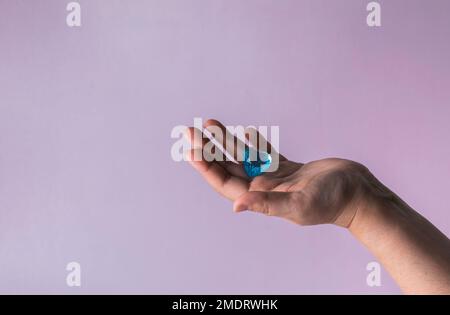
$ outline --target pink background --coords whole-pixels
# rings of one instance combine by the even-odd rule
[[[346,231],[333,226],[299,227],[284,221],[248,213],[238,215],[231,212],[231,204],[214,193],[188,165],[170,160],[171,130],[175,125],[193,123],[193,117],[218,118],[231,125],[280,125],[282,152],[293,160],[306,161],[334,155],[364,162],[378,177],[449,236],[450,138],[450,1],[399,0],[382,1],[382,28],[373,29],[366,26],[366,0],[327,1],[323,0],[81,0],[83,26],[77,30],[65,26],[67,1],[55,0],[36,1],[0,0],[0,293],[376,293],[400,293],[397,287],[383,270],[381,288],[371,288],[366,285],[366,264],[375,259]],[[66,264],[72,260],[82,263],[82,288],[71,288],[66,285]]]

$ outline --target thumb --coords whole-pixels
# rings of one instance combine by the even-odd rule
[[[252,192],[247,192],[240,196],[234,203],[233,210],[236,212],[241,212],[245,210],[249,210],[271,216],[276,216],[285,217],[288,212],[289,212],[291,207],[292,193],[288,192],[273,192],[251,191]]]

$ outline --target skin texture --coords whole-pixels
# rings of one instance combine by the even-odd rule
[[[250,179],[245,173],[242,164],[231,161],[213,161],[195,158],[201,156],[209,140],[202,137],[205,130],[211,131],[215,139],[222,147],[233,148],[236,154],[232,157],[236,160],[245,144],[237,138],[220,136],[217,132],[218,128],[225,136],[228,130],[217,120],[209,120],[204,124],[204,131],[189,127],[185,135],[191,141],[192,148],[186,155],[191,164],[218,193],[232,201],[234,212],[251,211],[283,218],[300,225],[334,224],[346,228],[377,257],[405,293],[416,294],[450,294],[450,240],[430,223],[416,212],[374,177],[366,167],[353,161],[331,158],[310,162],[305,164],[290,161],[280,154],[279,170]],[[272,155],[277,153],[260,135],[257,143],[250,143],[254,146],[266,148]]]

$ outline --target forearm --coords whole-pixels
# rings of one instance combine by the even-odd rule
[[[427,220],[407,205],[399,198],[392,193],[371,195],[360,206],[349,228],[350,232],[370,250],[384,266],[405,293],[412,294],[450,294],[450,240]]]

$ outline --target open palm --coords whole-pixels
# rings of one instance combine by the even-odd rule
[[[204,159],[197,161],[193,158],[197,151],[202,151],[205,142],[198,144],[194,140],[195,135],[203,132],[192,127],[188,131],[188,138],[193,146],[188,157],[193,166],[216,191],[234,202],[234,210],[238,212],[246,210],[250,210],[268,215],[281,217],[302,225],[309,225],[331,223],[343,226],[348,226],[357,211],[358,205],[372,176],[365,167],[355,162],[347,160],[332,158],[315,161],[304,164],[291,161],[280,155],[279,169],[274,172],[268,172],[250,179],[246,174],[242,164],[231,161],[215,161],[209,162]],[[203,127],[207,130],[214,126],[220,128],[225,134],[227,130],[221,123],[215,120],[208,120]],[[266,146],[272,155],[274,152],[269,143],[265,143]],[[240,139],[234,138],[234,146],[238,143]],[[221,139],[215,139],[225,147]],[[267,141],[260,136],[259,141]]]

